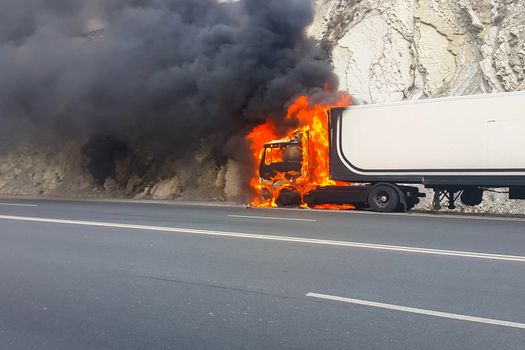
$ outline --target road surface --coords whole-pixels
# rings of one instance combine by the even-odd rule
[[[488,219],[397,214],[383,215],[370,213],[248,209],[236,207],[93,202],[14,200],[0,200],[0,349],[127,349],[509,349],[525,349],[525,221],[517,219]]]

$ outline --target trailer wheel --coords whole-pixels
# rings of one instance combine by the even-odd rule
[[[483,200],[483,189],[479,188],[468,188],[464,190],[463,191],[460,198],[462,203],[468,206],[476,206],[481,204]]]
[[[371,209],[376,212],[393,212],[398,208],[400,204],[400,200],[396,190],[390,186],[384,185],[379,185],[371,189],[369,193],[368,198],[368,202]]]

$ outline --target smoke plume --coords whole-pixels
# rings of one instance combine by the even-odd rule
[[[299,94],[337,85],[335,78],[313,43],[305,38],[304,30],[312,18],[312,6],[310,0],[244,0],[233,2],[210,0],[28,0],[21,1],[0,0],[0,137],[20,137],[32,134],[88,139],[107,135],[128,144],[138,144],[153,151],[182,153],[205,136],[218,135],[217,142],[262,119],[282,114],[287,101]]]

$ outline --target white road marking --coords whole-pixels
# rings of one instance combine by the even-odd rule
[[[0,203],[0,206],[9,206],[26,207],[38,207],[38,205],[34,204],[27,204],[11,203]]]
[[[362,243],[347,241],[341,241],[282,236],[247,233],[206,230],[185,228],[150,226],[131,224],[113,223],[89,221],[69,220],[19,216],[14,216],[0,215],[0,220],[5,220],[48,223],[85,226],[140,230],[145,230],[163,232],[168,232],[214,236],[277,241],[335,246],[380,250],[446,256],[506,261],[525,262],[525,256],[520,256],[496,254],[463,251],[445,250],[425,248]]]
[[[274,220],[293,221],[295,221],[316,222],[318,220],[312,219],[290,218],[280,217],[259,216],[255,216],[235,215],[228,215],[228,217],[239,218],[257,219]]]
[[[385,309],[405,312],[438,317],[459,320],[507,327],[525,329],[525,323],[521,323],[501,320],[477,317],[465,315],[429,310],[382,303],[364,300],[336,296],[314,293],[309,293],[305,296],[332,301],[343,302],[353,304]]]

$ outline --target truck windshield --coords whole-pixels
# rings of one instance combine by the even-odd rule
[[[260,165],[260,175],[262,178],[270,180],[280,173],[284,174],[286,178],[291,179],[300,176],[302,165],[302,149],[300,143],[284,143],[282,144],[276,144],[266,145],[264,151],[263,158]]]

